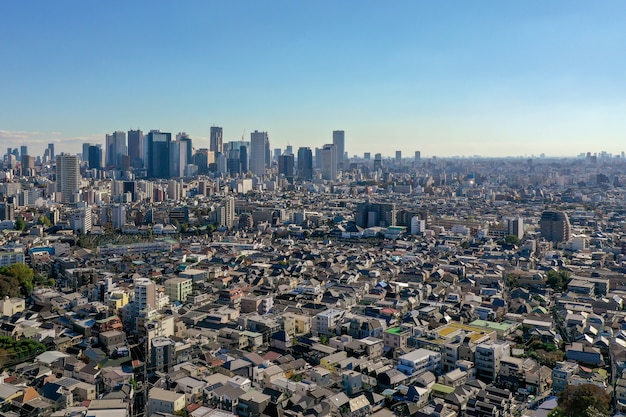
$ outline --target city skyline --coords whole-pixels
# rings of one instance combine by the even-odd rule
[[[626,5],[611,1],[596,5],[580,2],[521,3],[482,2],[478,4],[415,2],[398,2],[394,8],[372,2],[297,4],[279,1],[263,4],[247,1],[231,3],[190,1],[183,4],[137,2],[87,6],[75,0],[58,4],[40,1],[35,4],[8,3],[0,20],[0,37],[12,40],[0,46],[3,63],[0,68],[0,142],[5,147],[29,146],[30,153],[41,155],[47,143],[55,143],[59,152],[79,153],[82,142],[102,143],[105,133],[134,129],[188,132],[197,147],[210,147],[210,125],[224,126],[223,142],[238,140],[253,130],[268,131],[274,146],[323,146],[334,129],[345,129],[347,154],[377,153],[392,156],[397,149],[407,156],[420,149],[423,157],[456,155],[511,156],[538,155],[573,156],[586,151],[620,153],[626,129],[624,95],[626,88],[621,81],[622,57],[616,52],[626,39],[622,26]]]

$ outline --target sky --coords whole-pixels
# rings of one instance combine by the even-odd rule
[[[583,152],[622,152],[626,135],[626,2],[608,0],[603,2],[526,0],[511,1],[419,0],[376,1],[172,0],[127,1],[25,0],[0,2],[0,149],[28,145],[30,154],[41,155],[46,144],[52,141],[57,152],[79,153],[83,142],[104,143],[104,134],[119,130],[140,129],[190,133],[196,148],[207,147],[210,125],[223,126],[225,141],[249,139],[251,130],[267,130],[272,148],[317,146],[332,142],[332,130],[344,130],[348,155],[379,152],[390,156],[400,149],[406,157],[420,149],[423,156],[481,155],[486,156],[573,156]]]

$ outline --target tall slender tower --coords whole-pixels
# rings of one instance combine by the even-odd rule
[[[80,160],[77,155],[63,154],[63,153],[56,158],[56,191],[61,193],[61,199],[62,203],[73,203],[73,196],[80,188],[80,183],[81,179],[80,172]]]
[[[131,167],[136,168],[143,168],[143,145],[144,139],[142,130],[130,130],[127,132],[128,138],[128,154],[131,166]]]
[[[297,174],[300,180],[311,180],[313,176],[313,167],[312,152],[309,147],[301,147],[298,149],[297,160]]]
[[[333,144],[336,149],[336,153],[338,168],[343,168],[345,148],[345,132],[342,130],[333,131]]]
[[[223,153],[223,132],[222,127],[212,126],[210,129],[210,151]]]
[[[260,132],[255,130],[255,131],[251,133],[250,160],[250,169],[252,173],[259,176],[263,176],[265,173],[267,154],[269,147],[268,132]]]

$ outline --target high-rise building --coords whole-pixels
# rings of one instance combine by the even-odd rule
[[[542,237],[551,242],[560,242],[569,241],[571,237],[571,227],[568,216],[565,212],[557,211],[544,211],[541,216],[539,223]]]
[[[223,131],[222,127],[212,126],[210,129],[210,150],[214,152],[218,152],[223,153]]]
[[[29,170],[34,169],[35,167],[35,157],[27,155],[28,154],[22,154],[21,157],[21,163],[22,175],[24,176],[29,175]]]
[[[265,173],[265,168],[269,165],[267,160],[269,156],[268,154],[269,150],[269,141],[267,132],[260,132],[255,130],[255,131],[251,133],[250,151],[250,169],[252,173],[258,176],[263,176]]]
[[[395,203],[370,203],[366,202],[357,204],[355,212],[355,222],[357,226],[365,228],[382,226],[381,227],[396,226],[396,207]]]
[[[89,169],[96,169],[98,170],[102,169],[102,149],[100,145],[90,145],[87,152],[88,158],[88,163]]]
[[[345,148],[345,132],[342,130],[333,131],[333,144],[336,148],[336,152],[337,164],[339,168],[343,168]]]
[[[524,225],[523,218],[519,217],[507,219],[507,226],[509,235],[513,235],[519,238],[519,239],[523,238],[524,234]]]
[[[48,154],[48,162],[54,162],[56,158],[55,157],[54,145],[53,143],[49,143],[47,148]]]
[[[293,146],[291,145],[287,145],[285,150],[284,154],[289,155],[293,155]]]
[[[182,132],[177,134],[176,139],[177,141],[182,142],[186,144],[185,149],[186,147],[186,157],[187,163],[191,163],[192,159],[193,149],[193,145],[192,140],[186,132]]]
[[[414,160],[415,158],[415,163],[419,163],[421,159],[421,151],[415,151]]]
[[[364,160],[369,161],[371,158],[371,153],[369,152],[365,152],[364,155]]]
[[[313,167],[312,152],[309,147],[301,147],[298,149],[297,170],[299,179],[304,180],[310,181],[313,176]]]
[[[395,154],[395,162],[398,166],[399,165],[402,163],[402,151],[396,151]]]
[[[156,285],[150,278],[139,278],[134,280],[134,309],[135,317],[137,317],[142,311],[156,308]]]
[[[77,155],[63,154],[63,153],[56,158],[56,191],[61,193],[61,202],[66,203],[73,203],[73,196],[80,188],[81,179],[80,170],[80,161]]]
[[[147,166],[147,174],[149,178],[169,178],[170,160],[170,153],[169,149],[171,141],[171,133],[165,133],[158,130],[151,130],[146,136],[147,140],[146,141],[148,148],[147,157],[148,155]]]
[[[177,137],[176,141],[170,143],[169,152],[170,150],[170,173],[170,177],[184,177],[184,170],[187,164],[191,162],[190,150],[191,146],[191,139],[187,137],[180,137],[181,133]]]
[[[278,171],[279,175],[283,175],[287,178],[289,182],[293,182],[294,172],[294,155],[280,155],[278,159],[278,166],[279,170]]]
[[[122,131],[116,131],[111,134],[107,134],[105,140],[106,138],[106,166],[112,168],[119,167],[121,160],[120,160],[122,155],[128,155],[128,152],[126,142],[126,133]]]
[[[337,177],[337,149],[335,145],[331,144],[326,144],[321,150],[320,154],[321,160],[321,166],[322,178],[326,180],[335,180]]]
[[[235,215],[235,199],[231,196],[227,196],[223,201],[217,212],[218,218],[217,220],[219,225],[229,228],[229,229],[233,227]]]
[[[128,130],[128,154],[130,161],[131,167],[136,168],[141,168],[144,166],[143,161],[143,153],[144,136],[142,130]]]
[[[28,155],[28,150],[26,145],[22,145],[21,147],[20,145],[20,157],[26,155]]]

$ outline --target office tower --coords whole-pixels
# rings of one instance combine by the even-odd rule
[[[171,141],[171,133],[160,132],[159,130],[153,130],[146,134],[148,151],[147,154],[148,158],[147,163],[147,174],[149,178],[169,178],[170,159],[169,161],[170,155],[169,149]]]
[[[198,174],[203,175],[208,173],[208,164],[209,166],[208,156],[209,150],[205,148],[202,148],[197,150],[193,157],[193,164],[198,167]]]
[[[23,145],[20,148],[20,157],[25,156],[23,155],[28,155],[28,151],[27,146]]]
[[[82,147],[81,160],[83,162],[88,162],[89,158],[89,147],[93,145],[92,143],[82,143]]]
[[[293,146],[291,145],[287,145],[285,150],[284,154],[289,155],[293,155]]]
[[[508,233],[509,235],[513,235],[519,238],[519,239],[523,238],[524,232],[524,225],[523,218],[519,217],[508,219],[507,220],[507,225]]]
[[[260,132],[255,130],[255,131],[251,133],[250,151],[250,169],[254,175],[261,176],[265,175],[265,168],[269,165],[268,162],[269,142],[267,132]]]
[[[106,167],[114,168],[120,166],[120,155],[128,155],[127,147],[126,142],[126,133],[121,131],[117,131],[111,134],[107,134],[105,137],[106,153]]]
[[[365,228],[374,227],[387,227],[396,225],[396,207],[395,203],[372,203],[366,202],[357,204],[355,212],[355,222],[357,226]]]
[[[54,144],[53,143],[49,143],[47,148],[48,154],[48,161],[50,162],[54,162],[55,160]]]
[[[22,175],[25,176],[29,175],[29,170],[31,170],[35,168],[35,158],[26,154],[22,154],[21,159],[21,167]]]
[[[367,162],[368,161],[371,159],[371,153],[369,152],[365,152],[364,154],[364,158]]]
[[[314,165],[316,169],[321,169],[322,159],[321,153],[322,149],[322,148],[315,148],[315,154]]]
[[[189,155],[189,150],[191,146],[191,139],[183,137],[178,137],[176,141],[170,143],[169,152],[170,150],[170,166],[169,170],[170,172],[169,177],[184,177],[184,170],[187,164],[191,162],[191,159],[187,159]]]
[[[345,148],[345,132],[342,130],[333,131],[333,144],[336,149],[336,153],[337,163],[339,168],[343,168]]]
[[[186,132],[177,133],[176,140],[181,142],[186,143],[186,157],[187,163],[191,163],[193,151],[193,147],[192,140]]]
[[[300,147],[298,150],[297,168],[298,172],[298,179],[310,181],[313,177],[313,167],[312,152],[309,147]]]
[[[102,169],[102,149],[100,145],[89,145],[87,153],[88,163],[89,169],[95,169],[99,170]]]
[[[326,144],[321,150],[320,154],[321,160],[321,166],[322,178],[326,180],[335,180],[337,177],[337,148],[332,144]]]
[[[294,172],[294,155],[280,155],[278,159],[278,165],[279,169],[278,171],[279,175],[283,175],[287,178],[289,182],[293,182]]]
[[[249,146],[245,145],[241,145],[239,149],[239,153],[240,163],[241,172],[245,174],[249,171],[249,156],[248,158],[249,151],[248,153]]]
[[[142,130],[128,130],[128,154],[130,161],[131,167],[136,168],[143,168],[143,153],[144,136]]]
[[[421,151],[415,151],[414,160],[415,158],[415,163],[419,163],[421,159]]]
[[[571,236],[571,227],[568,216],[565,212],[557,211],[544,211],[541,216],[539,223],[542,237],[551,242],[558,242],[569,241]]]
[[[377,169],[382,167],[382,156],[380,153],[376,153],[374,159],[374,169]]]
[[[240,149],[232,149],[228,151],[227,168],[228,172],[231,177],[235,177],[241,174],[241,170]]]
[[[278,148],[276,148],[274,149],[273,160],[278,161],[279,158],[282,154],[282,149]]]
[[[223,153],[223,132],[222,127],[212,126],[210,129],[210,150],[214,152],[218,152]]]
[[[56,191],[61,193],[61,203],[73,203],[73,196],[80,188],[81,179],[80,170],[80,162],[77,155],[63,154],[63,153],[56,158]]]
[[[402,163],[402,152],[400,151],[396,151],[395,154],[395,163],[399,165]]]

